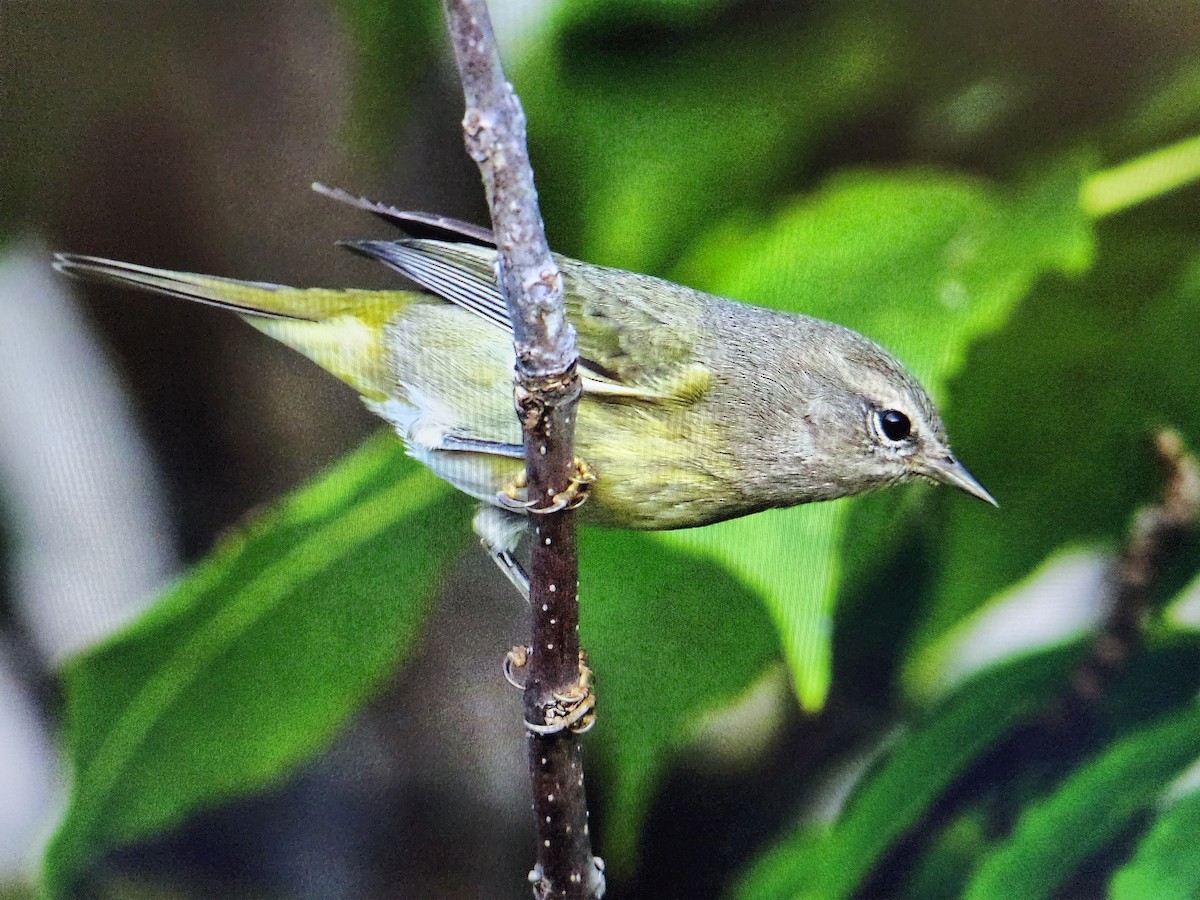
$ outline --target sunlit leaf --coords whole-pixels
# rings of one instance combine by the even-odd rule
[[[1200,895],[1200,830],[1200,793],[1194,792],[1171,803],[1159,813],[1131,859],[1117,871],[1111,885],[1111,900],[1191,900]]]

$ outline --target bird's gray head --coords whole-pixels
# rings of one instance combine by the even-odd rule
[[[793,459],[793,493],[810,492],[808,499],[828,499],[922,478],[956,487],[995,506],[995,501],[952,454],[941,418],[924,388],[891,354],[852,330],[818,320],[810,320],[813,329],[798,343],[793,343],[781,364],[792,371],[784,380],[795,387],[790,434],[776,434],[787,448],[781,456]]]

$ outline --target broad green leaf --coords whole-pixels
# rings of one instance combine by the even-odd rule
[[[1172,803],[1160,812],[1129,862],[1118,870],[1111,884],[1110,897],[1114,900],[1192,900],[1200,895],[1200,809],[1200,793],[1194,792]]]
[[[741,205],[762,203],[783,178],[794,179],[828,127],[864,107],[881,92],[886,65],[895,53],[893,32],[878,9],[834,16],[810,12],[780,22],[767,43],[753,28],[739,28],[733,18],[719,27],[672,31],[668,41],[652,27],[637,27],[628,22],[606,22],[618,32],[606,32],[605,6],[591,5],[596,17],[579,15],[582,4],[571,4],[512,72],[529,117],[532,148],[544,210],[557,249],[592,261],[645,272],[661,272],[691,236]]]
[[[720,228],[698,245],[681,267],[684,281],[721,294],[826,318],[853,327],[892,350],[919,376],[935,398],[944,398],[948,381],[957,373],[972,341],[1002,325],[1037,277],[1051,271],[1077,271],[1091,261],[1090,231],[1078,208],[1078,176],[1071,172],[1059,173],[1020,192],[1004,193],[964,178],[930,172],[887,175],[856,171],[836,177],[810,197],[795,202],[770,223],[754,230],[739,222]],[[851,500],[749,518],[663,539],[703,549],[730,567],[763,595],[776,621],[801,702],[809,709],[819,707],[828,689],[832,608],[843,580],[842,561],[848,544],[860,537],[845,530]],[[984,505],[956,496],[957,506]],[[857,548],[855,560],[870,558]]]
[[[695,724],[705,713],[728,705],[750,688],[779,655],[778,641],[768,615],[755,595],[712,561],[684,550],[671,550],[649,534],[591,528],[581,532],[581,634],[597,679],[599,721],[591,737],[612,768],[603,845],[605,858],[620,865],[630,863],[652,793],[673,752],[692,737]]]
[[[971,179],[931,170],[894,173],[855,171],[834,176],[813,195],[799,199],[760,229],[748,229],[742,221],[716,230],[694,248],[675,273],[690,284],[728,296],[835,321],[859,331],[894,352],[939,399],[949,379],[959,371],[971,341],[998,329],[1037,278],[1048,272],[1082,272],[1092,263],[1091,227],[1078,208],[1080,173],[1068,167],[1019,191],[1005,191]]]
[[[765,601],[781,640],[797,695],[804,706],[812,711],[822,706],[829,687],[832,605],[841,576],[839,546],[849,502],[836,501],[785,510],[770,511],[698,529],[663,533],[656,538],[669,546],[685,548],[695,555],[718,561]]]
[[[1200,755],[1200,709],[1194,706],[1125,737],[1066,780],[1053,794],[1024,813],[1011,836],[985,859],[964,896],[969,900],[1007,900],[1014,897],[1030,900],[1053,897],[1087,859],[1116,838],[1153,804],[1177,775]]]
[[[828,845],[829,829],[822,823],[805,823],[795,828],[778,843],[761,854],[731,890],[730,895],[735,900],[804,900],[821,897],[815,891],[823,864],[822,859]]]
[[[941,559],[929,610],[912,649],[906,677],[913,686],[922,680],[931,646],[988,599],[1023,578],[1045,558],[1048,549],[1072,543],[1114,547],[1123,539],[1135,508],[1154,500],[1161,488],[1151,438],[1163,425],[1179,429],[1190,446],[1200,447],[1200,370],[1193,355],[1200,336],[1200,263],[1185,264],[1195,251],[1195,241],[1185,235],[1126,232],[1108,223],[1100,265],[1091,277],[1072,283],[1053,279],[1042,283],[1003,332],[980,344],[972,353],[970,370],[953,386],[954,436],[959,453],[1003,505],[999,512],[965,503],[951,504],[940,545]]]
[[[863,778],[838,819],[820,841],[820,846],[794,855],[789,877],[786,858],[775,852],[764,857],[761,873],[757,865],[744,879],[736,896],[741,900],[762,900],[782,896],[818,898],[824,900],[851,896],[895,843],[919,821],[941,794],[975,761],[1007,734],[1012,727],[1040,708],[1062,683],[1078,651],[1060,649],[986,671],[963,686],[951,698],[905,734],[900,735],[881,761]],[[794,846],[809,839],[795,836],[785,839]],[[782,890],[783,885],[791,885],[790,895]],[[809,833],[810,826],[802,826],[801,834]]]
[[[455,514],[466,516],[466,502],[407,458],[394,435],[382,434],[323,476],[223,544],[126,631],[68,664],[63,673],[66,702],[66,739],[74,777],[69,807],[46,856],[45,894],[65,898],[87,866],[107,849],[159,832],[195,811],[270,784],[325,745],[340,726],[409,651],[444,567],[462,545]]]

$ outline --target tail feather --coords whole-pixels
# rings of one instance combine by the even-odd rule
[[[278,285],[171,271],[84,255],[56,253],[52,265],[57,271],[68,275],[147,290],[207,304],[244,314],[316,322],[320,317],[316,309],[306,309],[300,304],[289,302],[288,295],[298,290]]]
[[[53,268],[67,275],[123,285],[212,305],[238,313],[257,329],[277,339],[306,356],[371,399],[384,399],[388,393],[385,359],[385,324],[422,295],[409,291],[394,291],[307,289],[165,270],[95,257],[56,253]]]

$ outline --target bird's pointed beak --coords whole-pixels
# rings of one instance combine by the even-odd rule
[[[958,488],[975,497],[998,508],[998,503],[953,455],[947,454],[943,457],[925,461],[921,471],[928,477],[943,484]]]

